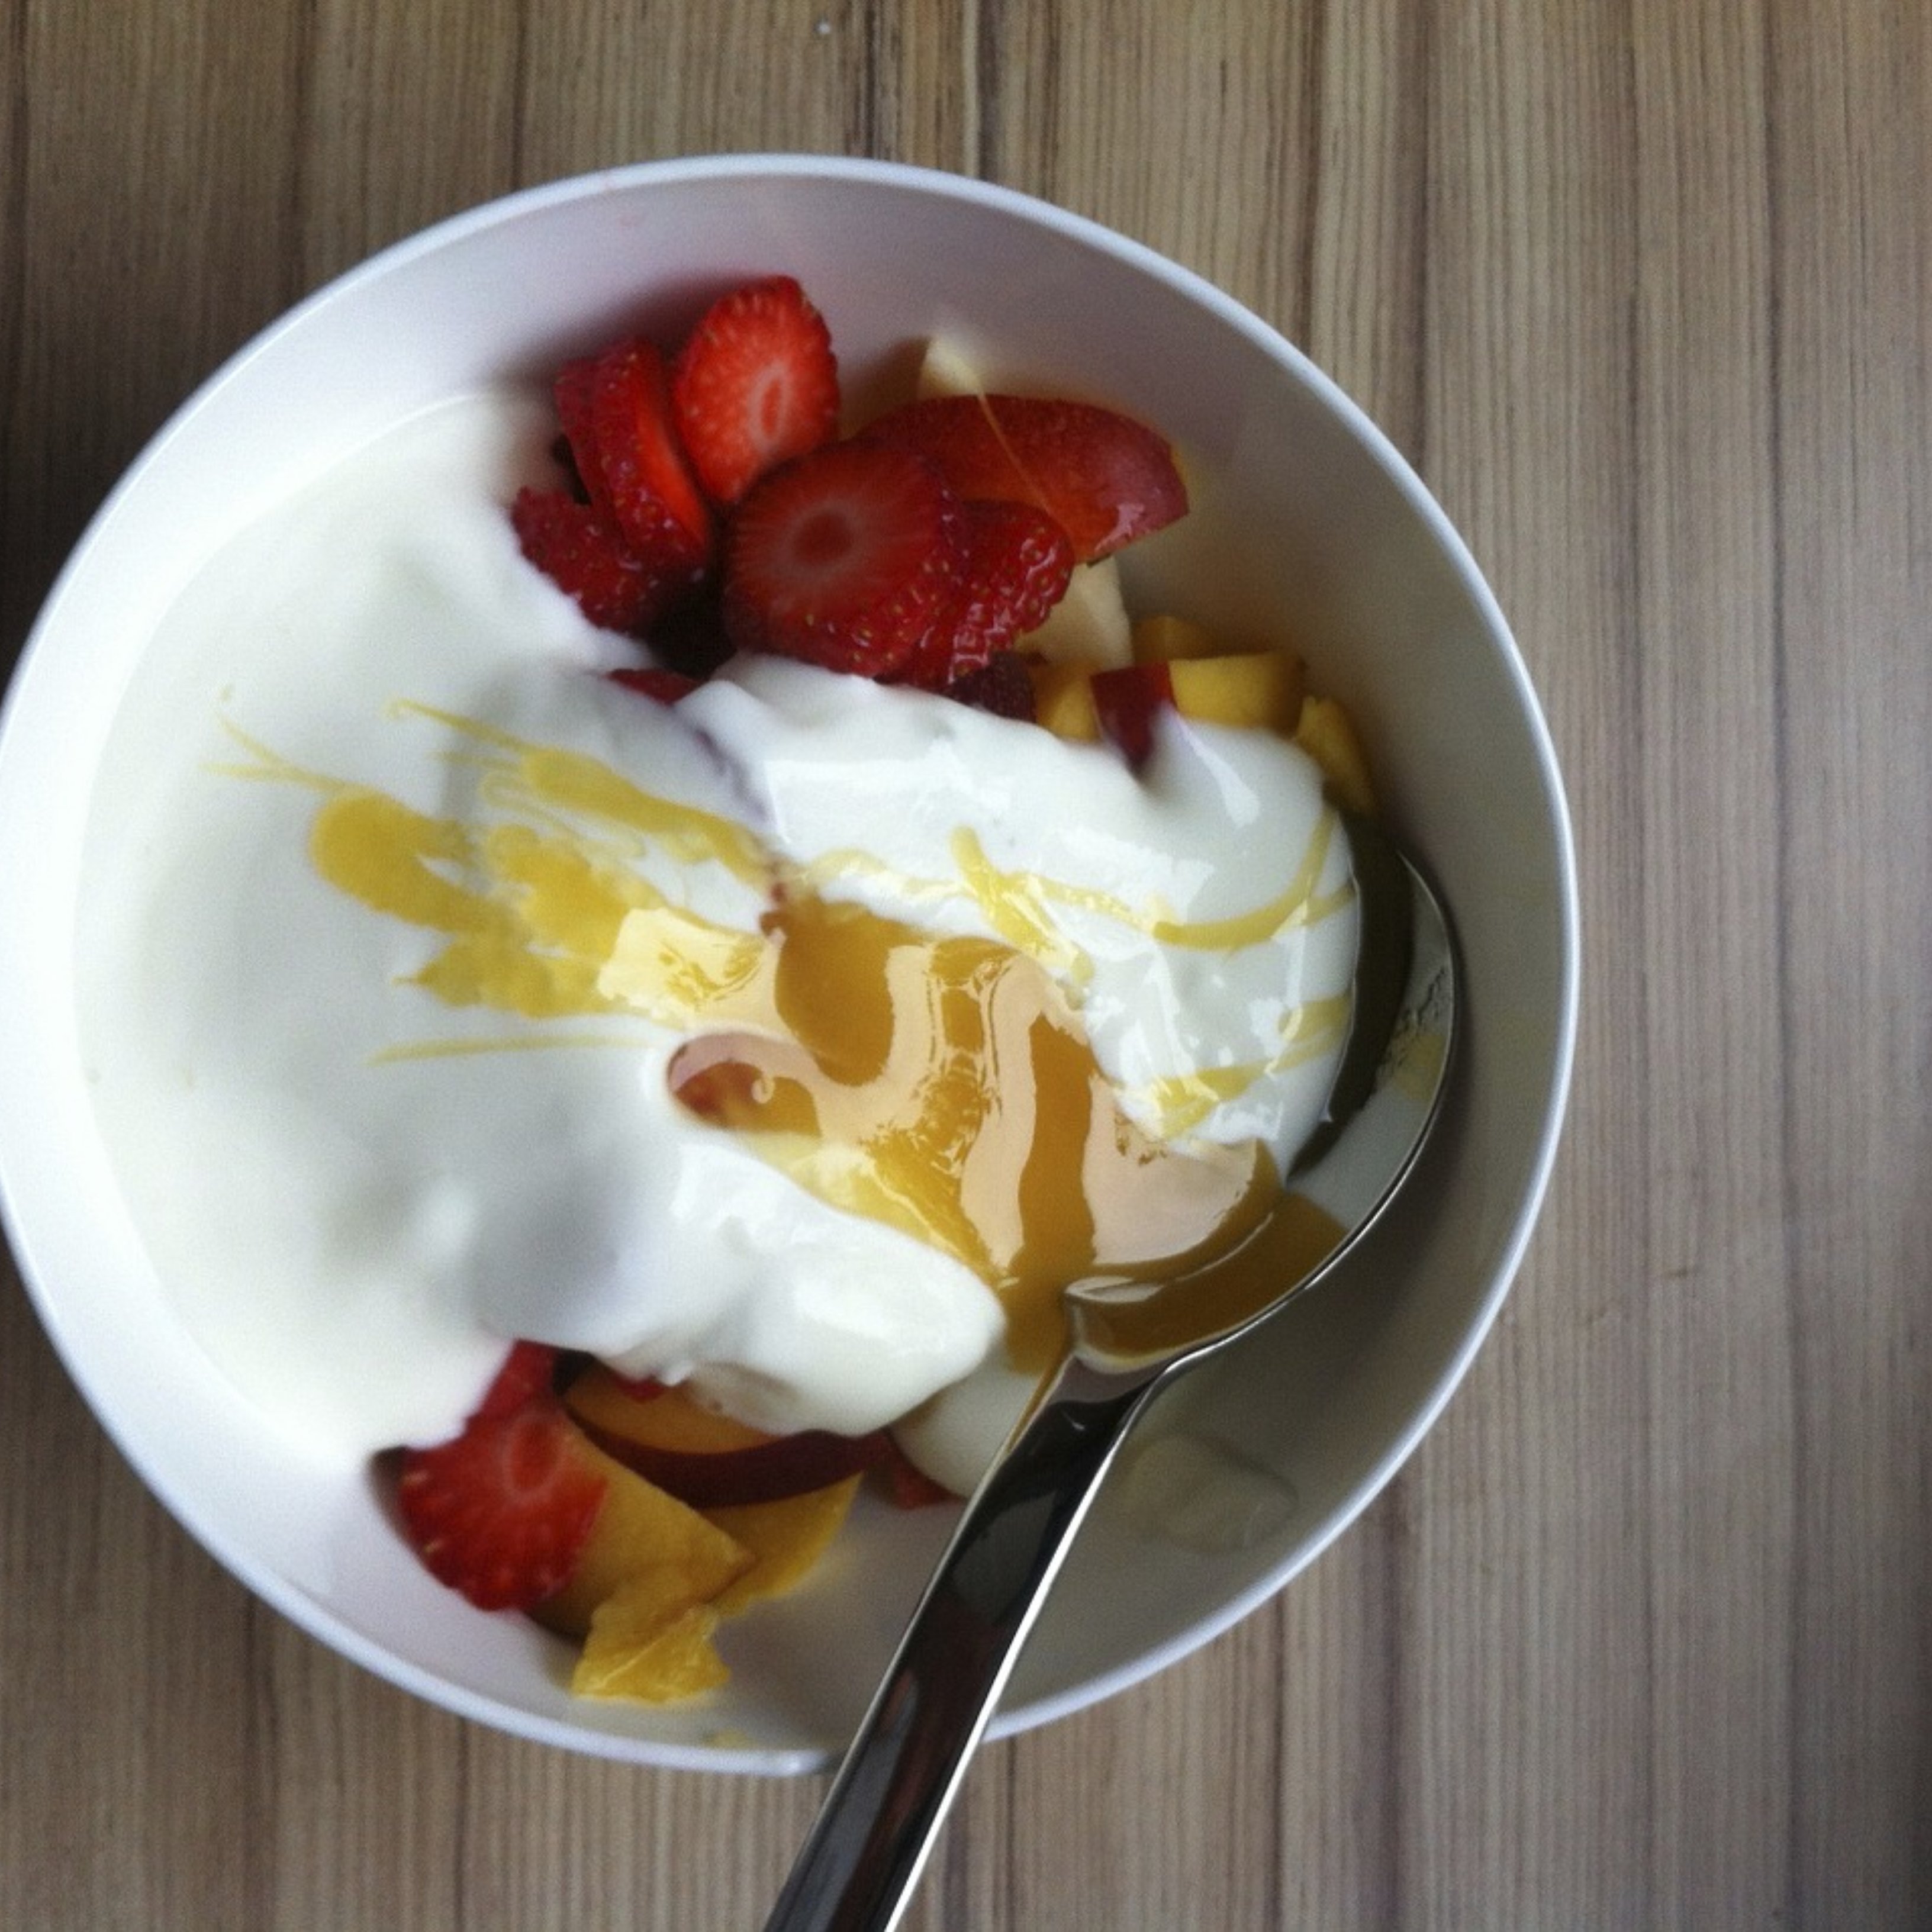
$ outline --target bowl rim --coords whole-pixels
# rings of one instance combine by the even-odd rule
[[[420,257],[522,218],[596,196],[700,182],[785,178],[896,189],[977,206],[1046,229],[1145,273],[1248,339],[1315,392],[1396,489],[1454,573],[1510,679],[1528,734],[1551,842],[1557,984],[1549,1079],[1531,1146],[1527,1176],[1484,1294],[1423,1403],[1294,1552],[1172,1637],[1121,1665],[995,1715],[988,1735],[1010,1736],[1074,1713],[1166,1669],[1226,1631],[1275,1595],[1353,1523],[1409,1458],[1460,1386],[1510,1292],[1542,1210],[1559,1148],[1574,1071],[1580,982],[1580,896],[1573,826],[1552,735],[1514,635],[1466,543],[1414,469],[1361,406],[1279,331],[1197,272],[1102,223],[1018,190],[940,168],[826,154],[730,152],[644,160],[536,183],[445,217],[388,244],[317,286],[229,353],[170,412],[118,478],[82,530],[35,614],[0,702],[0,781],[20,716],[28,709],[68,593],[105,527],[206,400],[315,314]],[[124,1435],[32,1257],[14,1174],[0,1159],[0,1218],[26,1293],[56,1352],[97,1420],[156,1499],[232,1574],[298,1627],[377,1676],[438,1706],[515,1735],[586,1754],[671,1768],[784,1774],[824,1768],[819,1750],[677,1744],[605,1734],[520,1708],[427,1670],[387,1649],[260,1562]]]

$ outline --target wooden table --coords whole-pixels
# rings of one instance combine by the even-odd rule
[[[196,380],[294,297],[406,230],[525,183],[634,158],[728,148],[863,152],[986,175],[1101,218],[1203,272],[1297,339],[1388,428],[1468,537],[1515,626],[1564,758],[1580,844],[1588,969],[1572,1120],[1546,1214],[1503,1319],[1442,1424],[1359,1525],[1273,1605],[1159,1681],[985,1755],[910,1923],[930,1928],[1898,1927],[1932,1924],[1932,12],[1919,0],[749,0],[543,9],[524,0],[0,1],[0,632],[10,660],[65,549],[122,466]],[[338,1659],[255,1604],[152,1503],[92,1421],[10,1282],[0,1304],[0,1918],[8,1928],[755,1926],[816,1804],[818,1785],[637,1772],[511,1741],[427,1708]]]

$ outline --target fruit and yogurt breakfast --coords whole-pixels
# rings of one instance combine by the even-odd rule
[[[1058,1301],[1072,1279],[1154,1277],[1229,1250],[1282,1213],[1285,1176],[1322,1116],[1348,1022],[1358,930],[1348,841],[1336,805],[1366,782],[1348,722],[1282,651],[1228,651],[1184,619],[1126,616],[1113,557],[1185,512],[1180,474],[1153,430],[1092,404],[982,394],[936,356],[920,396],[847,430],[830,334],[796,283],[776,277],[725,295],[673,352],[632,339],[560,371],[550,394],[473,397],[404,424],[232,539],[166,615],[117,721],[96,800],[80,943],[82,1029],[100,1124],[166,1288],[234,1382],[317,1454],[380,1462],[405,1532],[433,1573],[483,1607],[522,1609],[580,1642],[579,1689],[661,1700],[719,1682],[717,1619],[804,1575],[866,1480],[908,1504],[967,1487],[1064,1340]]]

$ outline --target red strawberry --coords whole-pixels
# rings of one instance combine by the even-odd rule
[[[1068,400],[997,395],[923,398],[886,412],[861,432],[861,440],[910,449],[934,462],[961,497],[1012,500],[1032,503],[1054,518],[1067,532],[1078,561],[1091,561],[1172,521],[1187,508],[1185,489],[1166,442],[1144,425],[1104,407]]]
[[[610,681],[662,704],[672,704],[698,686],[699,680],[676,671],[658,668],[620,668],[607,674]]]
[[[1021,636],[1040,625],[1066,592],[1074,560],[1070,539],[1055,520],[1031,505],[1012,501],[973,500],[962,505],[962,543],[958,586],[951,608],[929,633],[900,676],[903,680],[938,691],[988,664]]]
[[[754,488],[737,512],[728,539],[724,586],[724,626],[736,648],[776,652],[838,670],[880,678],[905,665],[952,600],[958,580],[962,515],[958,501],[929,464],[907,451],[842,442],[828,445],[779,468]]]
[[[560,408],[583,411],[592,458],[578,465],[593,502],[601,502],[630,547],[661,578],[688,590],[698,581],[713,552],[711,515],[692,476],[672,420],[668,377],[661,354],[650,342],[638,338],[620,344],[598,358],[587,379],[572,374],[559,398]],[[586,383],[587,394],[578,398],[573,392],[579,381]]]
[[[840,407],[837,370],[828,327],[796,280],[783,275],[752,283],[721,298],[704,316],[676,358],[670,376],[675,422],[700,481],[715,502],[736,504],[756,482],[779,464],[829,442],[836,431]]]
[[[574,599],[590,622],[615,631],[634,633],[652,615],[668,592],[664,582],[632,552],[601,511],[560,490],[540,491],[526,487],[520,490],[510,509],[511,519],[524,556]]]
[[[998,716],[1028,723],[1036,722],[1037,708],[1033,682],[1022,658],[1010,652],[1001,652],[986,664],[946,683],[944,694],[959,702]]]
[[[561,1588],[572,1573],[604,1502],[608,1479],[590,1460],[584,1437],[547,1388],[507,1408],[478,1409],[454,1438],[431,1448],[405,1450],[397,1490],[398,1506],[411,1543],[431,1574],[481,1609],[529,1609]]]
[[[492,1416],[509,1412],[552,1388],[559,1352],[552,1346],[526,1340],[514,1342],[474,1414],[478,1416]]]
[[[591,406],[598,358],[585,357],[564,364],[552,380],[553,399],[570,459],[587,499],[597,505],[608,518],[614,520],[597,452]]]

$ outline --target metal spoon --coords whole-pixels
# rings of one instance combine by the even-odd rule
[[[1353,1023],[1324,1124],[1289,1180],[1346,1232],[1322,1259],[1287,1278],[1269,1268],[1265,1228],[1233,1256],[1156,1286],[1077,1284],[1067,1291],[1070,1352],[967,1504],[774,1909],[765,1932],[887,1932],[899,1919],[1030,1627],[1103,1477],[1136,1418],[1177,1377],[1242,1336],[1330,1269],[1379,1214],[1412,1166],[1436,1114],[1446,1076],[1456,1006],[1454,945],[1443,908],[1414,867],[1372,826],[1350,824],[1363,926]]]

